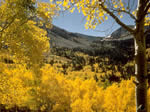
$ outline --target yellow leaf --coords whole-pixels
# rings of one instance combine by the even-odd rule
[[[105,16],[105,20],[108,20],[108,18],[109,17]]]
[[[56,1],[57,4],[62,4],[62,2],[60,1]]]
[[[75,8],[73,8],[69,11],[72,13],[74,12]]]
[[[125,8],[122,8],[122,10],[125,10]]]
[[[65,7],[67,7],[68,3],[66,0],[64,0],[63,5]]]
[[[120,4],[122,8],[124,6],[122,2]]]
[[[114,4],[114,8],[117,8],[119,6],[115,5]]]
[[[120,18],[123,18],[123,15],[121,15]]]
[[[103,16],[104,15],[102,11],[101,13],[100,11],[99,16]]]

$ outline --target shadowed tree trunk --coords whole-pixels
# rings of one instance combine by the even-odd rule
[[[136,112],[148,112],[147,103],[147,77],[146,79],[147,75],[147,68],[146,51],[146,44],[145,39],[146,41],[144,34],[144,18],[143,13],[145,9],[145,0],[139,0],[138,5],[137,12],[136,31],[134,35],[135,52],[135,68],[136,84]]]
[[[145,40],[143,36],[143,38],[141,37],[137,34],[136,38],[135,39],[135,67],[136,83],[137,81],[136,86],[136,104],[137,112],[147,112],[147,78],[146,80],[147,72],[146,56],[145,50],[146,52],[145,44],[144,46]]]

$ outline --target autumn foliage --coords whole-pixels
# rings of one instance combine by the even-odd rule
[[[56,112],[92,112],[131,112],[135,111],[135,99],[133,79],[120,81],[122,83],[114,83],[110,86],[104,89],[104,88],[99,86],[94,79],[83,80],[79,78],[77,78],[74,80],[66,78],[63,74],[56,73],[52,66],[48,65],[43,66],[40,70],[41,72],[41,77],[38,82],[34,77],[35,75],[33,71],[26,69],[26,67],[21,65],[16,66],[3,64],[3,69],[4,66],[8,68],[1,71],[0,77],[1,75],[0,82],[0,91],[1,89],[0,96],[1,99],[0,104],[6,105],[4,106],[8,110],[14,106],[22,107],[26,107],[32,110],[36,111],[41,110],[39,111]],[[149,96],[150,95],[150,91],[148,91]]]
[[[37,111],[48,112],[134,112],[136,108],[135,105],[135,85],[133,82],[134,78],[130,77],[126,80],[121,79],[116,83],[109,83],[101,81],[102,76],[105,76],[113,73],[117,76],[121,76],[121,74],[116,66],[113,66],[116,71],[109,70],[103,71],[96,62],[91,66],[87,64],[79,71],[73,71],[74,64],[66,69],[67,75],[62,72],[64,68],[60,67],[55,63],[52,65],[44,63],[45,53],[49,52],[49,40],[47,36],[47,32],[40,27],[43,26],[50,28],[51,27],[52,17],[54,17],[59,9],[55,4],[50,4],[43,2],[38,2],[35,0],[1,0],[0,3],[0,111],[32,111],[39,112]],[[90,4],[92,6],[97,5],[98,0],[93,0],[93,2],[86,1],[87,4],[83,3],[84,0],[79,1],[81,2],[77,2],[77,7],[80,12],[81,8],[83,13],[86,17],[87,21],[86,28],[95,28],[97,24],[108,19],[106,13],[101,11],[101,7],[99,10],[97,8],[93,10],[85,6]],[[121,10],[126,10],[121,0],[118,0],[118,4],[112,1],[114,8],[118,8]],[[63,5],[64,8],[70,8],[70,4],[74,4],[74,0],[64,0]],[[150,90],[148,90],[148,102],[150,99]],[[71,8],[69,12],[73,12],[74,8]],[[121,19],[122,14],[117,13]],[[84,55],[84,58],[88,59],[88,56]],[[63,4],[60,1],[56,4]],[[99,78],[97,82],[95,76]],[[109,60],[105,57],[106,62]],[[150,103],[148,105],[150,108]],[[94,15],[98,14],[98,16]],[[38,19],[34,17],[38,17]]]

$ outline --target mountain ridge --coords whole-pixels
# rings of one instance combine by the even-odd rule
[[[60,47],[75,48],[80,47],[78,48],[88,49],[86,48],[90,49],[93,48],[89,45],[94,41],[98,41],[102,40],[103,37],[89,36],[84,34],[76,33],[69,32],[56,26],[52,26],[54,27],[51,29],[46,29],[48,33],[48,37],[50,37],[50,41],[51,47]]]
[[[114,42],[119,44],[121,41],[121,43],[125,42],[130,41],[129,43],[133,43],[133,36],[126,30],[122,27],[121,27],[117,29],[113,32],[112,33],[109,37],[105,37],[91,36],[83,34],[77,33],[68,32],[67,30],[60,28],[59,27],[54,25],[52,29],[46,29],[48,33],[48,36],[50,39],[51,48],[56,47],[63,47],[72,49],[73,48],[78,48],[92,50],[96,48],[94,47],[102,47],[102,45],[106,47],[114,48]],[[133,25],[129,25],[129,27],[133,28],[134,27]],[[108,45],[104,45],[105,42]],[[147,26],[146,28],[148,28]],[[149,41],[149,38],[148,39]]]

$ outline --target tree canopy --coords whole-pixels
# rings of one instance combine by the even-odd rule
[[[38,2],[34,0],[1,0],[0,5],[0,46],[1,52],[7,51],[8,54],[14,56],[12,57],[17,57],[17,60],[20,59],[23,61],[28,62],[34,63],[32,64],[38,63],[42,60],[44,52],[48,51],[49,49],[49,40],[47,37],[47,32],[39,27],[40,26],[44,24],[47,27],[51,27],[52,17],[57,13],[55,13],[57,9],[55,5],[44,2]]]

